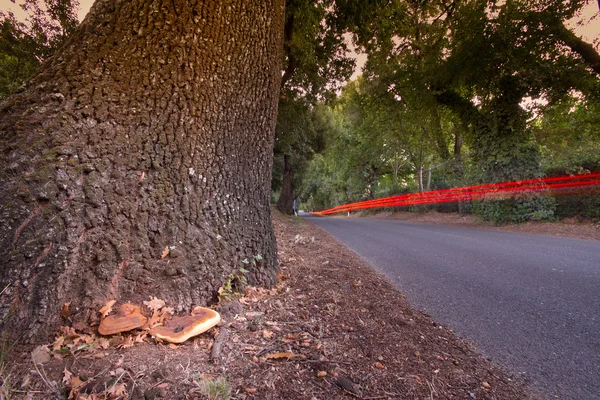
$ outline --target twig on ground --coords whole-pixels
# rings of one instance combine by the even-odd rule
[[[299,360],[299,362],[304,363],[330,363],[335,364],[350,365],[354,365],[353,363],[341,361],[329,360]]]
[[[268,352],[276,349],[280,346],[278,345],[273,346],[273,344],[277,342],[278,340],[279,339],[271,341],[267,346],[264,347],[255,354],[256,357],[259,357]]]
[[[222,346],[229,333],[228,328],[222,327],[219,332],[213,344],[211,351],[210,359],[212,363],[217,363],[221,360],[221,356]]]
[[[42,369],[42,371],[40,371],[40,370],[32,355],[31,357],[35,368],[38,374],[42,380],[49,390],[55,394],[61,395],[60,394],[57,387],[56,388],[56,384],[52,384],[48,379],[43,368],[44,367],[40,365]]]

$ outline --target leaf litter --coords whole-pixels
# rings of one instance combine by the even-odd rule
[[[144,329],[111,337],[79,332],[71,327],[61,327],[53,344],[36,348],[38,373],[31,375],[31,355],[13,360],[13,375],[27,384],[29,399],[46,399],[61,386],[71,399],[93,400],[142,399],[199,399],[199,386],[203,380],[225,379],[231,386],[236,399],[424,399],[538,399],[524,383],[506,373],[475,352],[470,345],[424,315],[410,308],[403,295],[353,253],[343,247],[326,233],[306,222],[299,222],[276,213],[274,219],[281,269],[277,286],[269,289],[249,287],[242,297],[217,305],[223,319],[220,325],[203,334],[180,345],[152,342]],[[158,298],[152,297],[143,303],[152,313],[146,327],[161,323],[173,312]],[[219,363],[211,354],[217,333],[224,328],[230,333],[220,346]],[[104,317],[111,313],[115,301],[110,300],[100,311]]]

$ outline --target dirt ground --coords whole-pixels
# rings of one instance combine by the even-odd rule
[[[460,215],[456,213],[440,213],[435,211],[417,212],[396,211],[398,212],[381,212],[377,213],[367,212],[359,212],[351,214],[351,217],[363,217],[383,219],[390,219],[421,223],[449,225],[512,232],[526,233],[569,237],[593,240],[600,240],[600,222],[582,221],[576,218],[565,219],[555,222],[550,222],[530,221],[519,224],[510,224],[497,226],[483,221],[472,215]],[[343,214],[336,217],[347,217],[347,214]]]
[[[56,333],[56,341],[35,349],[15,347],[9,355],[11,359],[1,372],[0,399],[130,399],[143,400],[166,399],[227,399],[228,388],[233,399],[361,399],[365,400],[392,399],[539,399],[524,384],[490,363],[450,330],[411,308],[401,293],[357,256],[314,225],[300,219],[277,214],[274,218],[281,268],[280,283],[272,290],[249,288],[244,295],[217,305],[223,319],[222,323],[208,332],[181,345],[159,343],[141,331],[109,338],[99,337],[93,330],[77,332],[67,326]]]

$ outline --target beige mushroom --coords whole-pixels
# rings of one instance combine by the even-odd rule
[[[164,325],[155,327],[149,330],[149,333],[155,337],[173,343],[182,343],[191,338],[204,332],[218,324],[221,319],[219,314],[215,311],[211,309],[200,307],[195,307],[190,316],[174,317],[166,321]]]
[[[102,335],[112,335],[117,333],[129,331],[141,327],[146,323],[147,319],[141,312],[140,307],[129,303],[126,303],[121,306],[118,312],[103,319],[98,328],[98,332]]]

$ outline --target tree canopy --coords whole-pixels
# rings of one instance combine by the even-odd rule
[[[493,1],[433,0],[429,1],[368,2],[340,2],[339,7],[347,12],[342,20],[354,34],[354,40],[369,55],[363,78],[369,85],[371,93],[361,98],[375,97],[377,106],[368,112],[370,118],[387,120],[387,125],[371,126],[372,134],[382,137],[395,130],[403,133],[397,136],[405,153],[415,161],[415,148],[437,150],[438,162],[446,163],[453,146],[455,158],[459,156],[464,139],[473,167],[468,174],[473,180],[485,183],[539,177],[545,173],[540,157],[540,143],[535,140],[529,121],[542,110],[530,107],[533,101],[551,105],[564,101],[576,92],[584,102],[596,103],[600,92],[597,50],[567,28],[566,22],[576,16],[591,1],[541,1],[531,0]],[[481,208],[484,215],[519,214],[519,218],[547,218],[553,215],[552,202],[538,199],[525,207],[521,204],[499,210],[496,203],[488,202],[494,210],[488,212]]]
[[[25,0],[20,3],[21,8],[28,14],[24,22],[17,19],[13,13],[0,11],[0,100],[18,89],[36,72],[42,62],[56,52],[78,25],[77,12],[79,5],[79,0]]]

